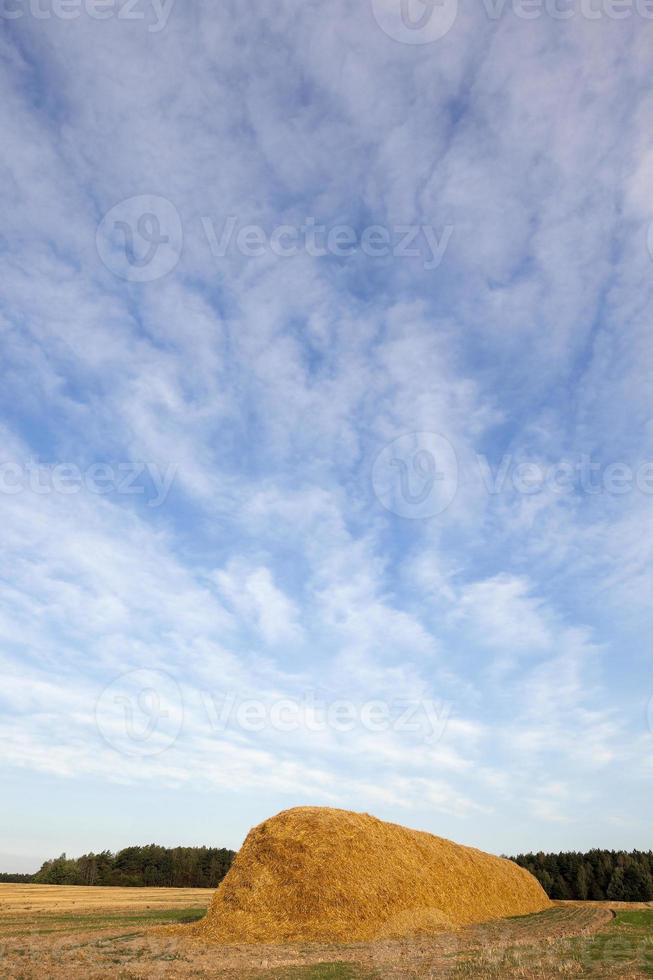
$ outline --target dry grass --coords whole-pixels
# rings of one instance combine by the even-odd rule
[[[156,904],[147,903],[153,890],[104,888],[100,909],[93,889],[51,887],[53,892],[79,895],[72,910],[52,908],[35,896],[29,903],[32,910],[21,915],[19,898],[5,903],[12,911],[0,917],[0,976],[20,980],[104,980],[107,976],[128,980],[185,980],[191,976],[200,980],[362,980],[465,980],[480,977],[498,980],[547,980],[557,976],[613,980],[651,977],[653,929],[653,910],[639,905],[634,912],[610,902],[618,912],[616,921],[609,907],[574,903],[556,903],[546,911],[525,917],[497,920],[430,937],[351,944],[320,944],[223,946],[196,938],[194,926],[160,927],[165,923],[188,921],[201,915],[208,894],[202,890],[156,889]]]
[[[0,916],[19,914],[24,917],[37,912],[78,912],[89,913],[95,910],[109,909],[114,910],[128,910],[195,907],[207,904],[214,893],[214,889],[172,888],[146,888],[39,885],[31,884],[0,884]]]
[[[429,834],[386,823],[368,815],[327,808],[298,808],[281,813],[252,830],[212,902],[206,918],[197,926],[198,934],[209,940],[226,944],[242,943],[349,942],[431,935],[474,923],[537,912],[551,905],[539,883],[525,870],[507,861]]]
[[[13,914],[0,922],[0,976],[20,980],[104,980],[107,976],[128,980],[186,980],[189,976],[201,980],[384,980],[464,980],[480,977],[498,980],[546,980],[555,977],[602,978],[649,977],[646,967],[648,951],[645,934],[625,933],[605,907],[558,906],[524,918],[497,920],[426,938],[351,944],[320,944],[223,946],[197,939],[192,926],[153,928],[156,922],[173,921],[188,917],[193,909],[164,909],[164,900],[174,898],[164,889],[157,911],[142,909],[124,913],[122,906],[99,913],[93,908],[67,913],[40,912],[24,919]],[[651,909],[640,913],[653,918]]]

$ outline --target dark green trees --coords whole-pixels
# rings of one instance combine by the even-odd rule
[[[586,853],[564,852],[557,854],[522,854],[511,860],[526,868],[538,879],[549,896],[554,899],[631,901],[653,901],[653,853],[636,851],[628,853],[594,849]]]
[[[34,883],[166,887],[216,887],[229,870],[235,852],[224,848],[186,847],[167,848],[153,844],[128,847],[114,854],[108,851],[86,854],[76,859],[70,859],[64,854],[54,860],[46,861],[38,872],[30,878]]]

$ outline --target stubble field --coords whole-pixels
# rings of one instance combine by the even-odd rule
[[[212,893],[209,889],[92,888],[67,886],[0,885],[0,976],[15,978],[167,978],[192,977],[257,978],[261,980],[350,980],[433,978],[524,978],[584,977],[630,980],[653,977],[653,908],[650,904],[588,903],[557,903],[544,913],[467,928],[433,938],[346,945],[211,947],[194,935],[193,923],[203,917]]]

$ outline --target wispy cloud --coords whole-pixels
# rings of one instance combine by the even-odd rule
[[[529,493],[511,480],[489,493],[478,458],[496,472],[504,457],[545,466],[586,455],[600,467],[653,461],[650,320],[653,266],[647,235],[652,219],[648,26],[632,21],[534,20],[462,8],[447,35],[428,44],[404,44],[379,27],[370,5],[301,6],[285,0],[268,10],[175,3],[158,19],[8,20],[0,49],[2,134],[7,150],[0,188],[4,272],[0,313],[2,462],[51,476],[47,494],[37,480],[0,491],[3,764],[31,779],[108,780],[124,786],[197,787],[229,804],[246,830],[251,804],[332,801],[451,829],[461,816],[474,820],[476,842],[507,851],[511,823],[527,782],[532,845],[546,847],[552,827],[579,820],[590,805],[605,813],[604,844],[644,844],[640,826],[611,820],[613,788],[625,779],[637,800],[646,796],[648,730],[641,691],[650,684],[642,638],[650,628],[650,493],[592,493],[577,482],[566,496],[547,485]],[[214,728],[207,706],[229,695],[275,703],[312,697],[328,702],[447,705],[446,723],[430,743],[422,730],[280,732]],[[126,755],[98,729],[96,706],[108,688],[141,734],[167,718],[161,692],[119,687],[135,671],[158,672],[180,687],[184,724],[161,753]],[[75,494],[52,485],[54,468],[143,466],[148,495],[81,483]],[[222,253],[206,229],[220,237],[230,217],[266,242],[259,255],[241,238]],[[315,227],[353,229],[351,253],[312,245]],[[375,227],[405,241],[377,255],[362,245]],[[383,452],[394,497],[375,484],[375,463]],[[289,255],[269,245],[286,227],[300,243]],[[148,265],[162,243],[174,251],[168,268]],[[425,515],[414,509],[431,494],[437,505]],[[424,261],[426,247],[440,248],[437,265]],[[434,459],[433,446],[447,444],[452,457]]]

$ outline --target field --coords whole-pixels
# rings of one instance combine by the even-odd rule
[[[142,978],[215,977],[269,980],[410,980],[414,978],[502,978],[653,978],[653,906],[610,903],[558,903],[546,912],[469,928],[430,939],[336,946],[256,947],[211,947],[193,936],[193,923],[203,916],[212,891],[195,889],[91,888],[67,886],[0,885],[0,976],[15,978]]]

